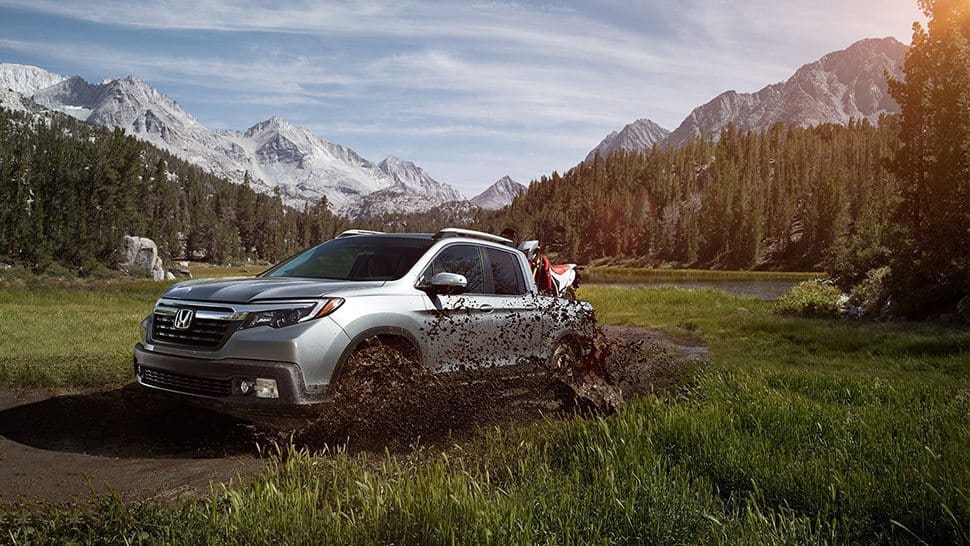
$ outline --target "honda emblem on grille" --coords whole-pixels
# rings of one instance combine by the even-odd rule
[[[184,330],[190,328],[194,315],[194,310],[192,309],[183,308],[178,310],[175,316],[173,325],[175,329]]]

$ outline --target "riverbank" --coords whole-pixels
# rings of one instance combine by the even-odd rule
[[[794,285],[802,281],[821,277],[820,273],[740,271],[652,269],[615,267],[586,267],[581,274],[581,285],[636,287],[671,287],[689,290],[718,290],[735,296],[752,297],[770,301],[775,300],[791,290]]]
[[[712,280],[735,280],[739,281],[770,280],[789,280],[798,282],[820,277],[825,273],[814,272],[754,271],[739,271],[688,269],[639,268],[609,266],[592,266],[583,268],[583,277],[586,282],[595,283],[631,283],[673,280],[691,280],[695,281]]]

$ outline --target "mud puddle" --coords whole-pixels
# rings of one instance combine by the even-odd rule
[[[61,502],[109,491],[130,498],[160,495],[164,498],[205,494],[210,484],[253,474],[263,467],[261,455],[272,442],[293,443],[313,450],[326,448],[377,452],[405,450],[418,443],[428,445],[460,441],[481,427],[588,411],[609,412],[631,396],[669,385],[706,350],[698,343],[671,340],[653,331],[624,327],[605,327],[595,341],[585,362],[566,373],[556,370],[527,369],[486,371],[452,376],[409,371],[378,352],[355,374],[354,387],[339,390],[336,403],[306,416],[294,427],[292,421],[271,426],[183,405],[132,385],[114,389],[58,395],[42,391],[0,392],[0,501],[20,501],[38,499]]]

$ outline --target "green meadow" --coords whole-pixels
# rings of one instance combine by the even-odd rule
[[[286,446],[263,474],[239,484],[214,486],[208,499],[125,502],[113,497],[90,498],[76,506],[8,506],[0,512],[0,538],[15,543],[230,543],[561,544],[722,543],[726,544],[855,543],[970,543],[970,332],[928,324],[855,322],[784,317],[775,313],[770,302],[712,291],[591,286],[582,288],[579,296],[592,302],[602,323],[651,327],[676,335],[700,336],[710,347],[710,357],[679,384],[663,392],[634,400],[613,416],[560,419],[488,429],[458,446],[415,447],[409,454],[310,453]],[[14,285],[0,285],[0,387],[110,385],[128,380],[130,351],[139,323],[161,290],[156,283],[121,283],[111,288],[71,285]]]

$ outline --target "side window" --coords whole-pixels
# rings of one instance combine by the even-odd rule
[[[478,247],[467,245],[456,245],[447,248],[437,256],[422,277],[422,282],[430,282],[433,275],[442,272],[456,273],[465,276],[468,282],[467,293],[484,293],[484,268]]]
[[[525,284],[521,272],[521,267],[514,254],[490,248],[485,248],[486,259],[494,282],[494,289],[492,293],[500,295],[522,295],[525,291]]]

